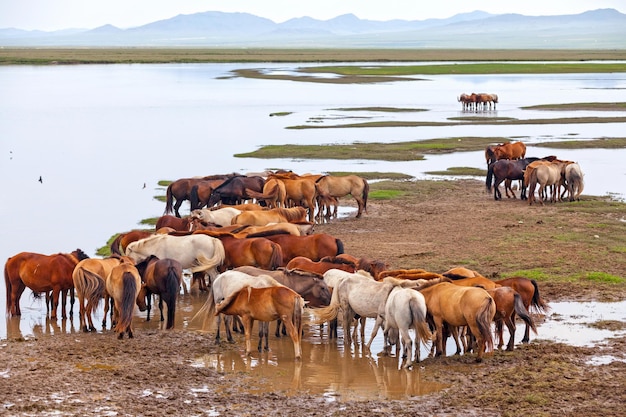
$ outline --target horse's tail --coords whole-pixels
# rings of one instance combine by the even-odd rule
[[[322,324],[329,321],[333,320],[337,318],[340,306],[337,288],[334,288],[332,292],[331,299],[329,305],[324,307],[315,308],[311,309],[312,315],[312,322],[315,324]]]
[[[116,332],[121,333],[130,328],[132,321],[138,291],[136,279],[131,273],[127,271],[122,275],[123,292],[119,308],[118,306],[119,316],[116,326]]]
[[[202,307],[198,311],[192,318],[190,322],[193,323],[197,318],[202,318],[202,331],[206,331],[208,327],[209,319],[215,316],[215,303],[214,296],[213,285],[208,287],[208,295],[206,300]]]
[[[166,205],[165,209],[164,214],[171,214],[173,211],[173,205],[172,186],[173,183],[169,185],[168,186],[166,190]]]
[[[181,276],[175,266],[169,265],[166,280],[166,295],[165,299],[168,311],[167,314],[167,318],[166,329],[170,329],[174,327],[177,297],[180,290]]]
[[[488,163],[488,168],[487,172],[486,181],[485,183],[487,192],[491,192],[493,177],[493,167],[494,163],[490,163],[489,165]]]
[[[518,293],[514,293],[514,310],[517,315],[532,329],[535,334],[537,334],[537,329],[534,321],[525,307],[521,295]]]
[[[304,310],[304,301],[301,296],[297,295],[295,298],[294,308],[292,316],[292,321],[294,325],[296,331],[296,335],[301,336],[303,328],[303,322],[302,318]]]
[[[199,186],[195,185],[191,188],[189,197],[190,203],[190,211],[192,211],[196,209],[200,209],[200,200],[198,192],[198,187]]]
[[[369,184],[366,179],[363,179],[363,192],[362,196],[363,200],[363,208],[366,213],[367,213],[367,203],[369,191]]]
[[[409,303],[409,307],[411,314],[415,331],[416,337],[416,343],[420,342],[426,346],[426,345],[432,341],[433,336],[426,320],[425,308],[419,303],[418,299],[411,297]]]
[[[541,297],[540,294],[537,282],[534,280],[530,280],[534,287],[534,291],[530,306],[534,310],[539,313],[544,313],[550,310],[550,308],[544,301]]]
[[[345,254],[345,250],[343,242],[338,238],[335,239],[335,240],[337,248],[337,251],[335,255]]]
[[[489,352],[493,350],[494,345],[491,330],[491,323],[495,314],[496,307],[495,306],[495,301],[490,297],[486,297],[476,316],[476,324],[480,334],[484,340],[485,352]]]
[[[282,249],[280,245],[273,242],[272,249],[272,253],[270,259],[270,270],[274,270],[281,266],[283,266],[284,260],[284,255]]]
[[[12,285],[9,274],[7,266],[8,262],[8,259],[6,264],[5,262],[4,270],[4,274],[6,290],[6,312],[9,313],[11,312],[11,302]]]
[[[224,263],[225,257],[225,250],[223,244],[218,238],[214,238],[214,252],[212,257],[208,258],[202,254],[197,255],[197,264],[191,268],[192,273],[199,272],[205,272],[212,269],[216,268]]]
[[[99,275],[86,269],[80,267],[75,270],[73,277],[73,282],[77,292],[82,295],[83,300],[87,300],[87,304],[93,304],[95,308],[98,308],[101,300],[105,294],[105,280]]]

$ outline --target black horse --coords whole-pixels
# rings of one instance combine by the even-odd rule
[[[247,190],[252,190],[259,193],[263,193],[264,178],[259,176],[245,176],[241,175],[227,179],[226,181],[214,189],[207,203],[207,207],[211,207],[220,202],[224,204],[232,205],[241,203],[252,198],[248,193]]]

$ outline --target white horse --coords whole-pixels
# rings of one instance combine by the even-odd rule
[[[397,329],[402,340],[403,352],[403,360],[405,369],[411,367],[413,363],[412,356],[412,340],[408,329],[414,329],[415,333],[415,362],[419,362],[420,358],[420,341],[425,344],[432,340],[432,334],[426,321],[427,309],[424,296],[420,292],[410,288],[395,287],[389,295],[386,301],[383,315],[384,325],[384,350],[386,353],[388,349],[387,345],[391,329]]]
[[[584,188],[584,174],[581,169],[578,163],[570,163],[565,168],[565,175],[564,175],[566,186],[565,184],[566,190],[565,189],[561,196],[562,200],[566,191],[568,194],[569,201],[580,200],[580,196]]]
[[[218,275],[217,268],[225,261],[225,251],[222,243],[219,239],[203,234],[196,234],[180,236],[158,234],[130,243],[126,249],[126,254],[137,264],[153,254],[160,259],[170,258],[179,261],[183,269],[190,269],[193,274],[193,280],[199,280],[200,290],[207,290],[203,274],[208,274],[211,279]]]
[[[197,219],[205,223],[213,223],[223,227],[231,225],[231,222],[234,217],[242,213],[242,211],[238,209],[231,207],[224,207],[215,210],[207,209],[197,209],[192,211],[190,215],[190,219]]]
[[[193,322],[196,318],[204,316],[203,329],[206,329],[206,319],[214,315],[216,307],[229,300],[245,287],[262,288],[283,285],[268,275],[264,275],[254,276],[243,272],[232,270],[228,270],[218,275],[212,283],[206,302],[203,306],[192,319]],[[231,321],[230,316],[225,316],[224,320],[228,342],[233,342],[231,330]],[[219,314],[216,320],[217,324],[216,341],[220,341],[220,327],[221,319],[223,315]],[[266,326],[268,332],[269,326]],[[267,336],[266,338],[266,347],[267,345]],[[258,344],[261,345],[261,339]]]

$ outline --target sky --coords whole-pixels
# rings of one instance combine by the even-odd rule
[[[278,23],[294,18],[306,16],[322,20],[330,19],[346,13],[354,13],[358,18],[383,21],[393,19],[420,20],[431,18],[446,18],[457,14],[479,10],[494,14],[515,13],[526,15],[547,15],[576,14],[602,8],[612,8],[626,14],[626,0],[527,0],[523,1],[491,0],[438,0],[433,1],[407,0],[319,0],[313,1],[283,0],[222,0],[218,1],[204,0],[0,0],[0,28],[12,28],[49,31],[72,28],[92,29],[108,23],[122,29],[139,26],[178,15],[210,11],[235,12],[245,12],[269,19]]]

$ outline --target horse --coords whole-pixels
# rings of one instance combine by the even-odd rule
[[[132,231],[121,233],[114,239],[110,246],[111,254],[121,256],[125,255],[125,250],[129,243],[148,237],[154,235],[154,231],[144,230],[132,230]]]
[[[478,287],[485,289],[491,289],[499,287],[501,285],[483,276],[475,276],[477,277],[472,277],[460,279],[451,280],[452,283],[459,286]]]
[[[89,258],[80,248],[70,253],[61,253],[50,255],[28,252],[21,252],[8,259],[5,264],[4,273],[6,289],[7,313],[11,316],[21,316],[19,300],[26,287],[30,288],[35,294],[52,292],[51,319],[56,320],[60,294],[63,294],[62,301],[62,319],[67,318],[66,311],[67,300],[65,295],[69,290],[71,294],[70,315],[73,315],[74,289],[72,273],[76,265],[82,260]]]
[[[104,312],[102,324],[103,331],[106,327],[106,322],[109,309],[109,296],[105,289],[106,278],[114,267],[124,262],[132,263],[131,259],[127,257],[115,256],[103,259],[91,258],[81,260],[75,267],[72,273],[72,278],[79,304],[79,308],[80,328],[85,332],[92,331],[96,331],[92,318],[94,309],[98,307],[101,299],[105,298]]]
[[[510,190],[513,198],[516,198],[515,194],[510,187],[510,180],[519,180],[522,182],[520,198],[525,201],[526,197],[526,187],[524,181],[524,171],[529,164],[540,158],[525,158],[515,160],[505,159],[501,159],[489,164],[485,183],[487,192],[491,192],[493,182],[494,196],[494,200],[498,200],[502,198],[501,193],[499,189],[499,185],[506,180],[505,191],[507,198],[510,198],[509,191]]]
[[[403,352],[403,358],[406,358],[404,368],[409,368],[413,365],[412,354],[412,340],[408,329],[413,329],[415,333],[415,362],[419,362],[420,358],[420,341],[424,344],[428,343],[432,338],[432,334],[426,321],[427,309],[424,296],[418,291],[408,288],[395,287],[390,293],[386,300],[383,313],[384,325],[383,329],[384,335],[384,351],[387,352],[388,348],[387,344],[391,329],[397,329],[402,340]]]
[[[246,354],[250,355],[252,351],[251,344],[251,331],[255,320],[270,322],[280,318],[286,327],[288,333],[293,342],[295,359],[299,361],[302,356],[301,340],[303,327],[302,318],[305,304],[303,298],[296,292],[283,286],[257,288],[247,287],[226,299],[216,307],[216,313],[240,316],[243,322],[246,342]]]
[[[115,332],[118,333],[118,339],[122,339],[124,334],[127,333],[129,338],[133,338],[132,321],[136,303],[142,312],[146,309],[145,302],[139,298],[141,286],[141,278],[137,269],[134,265],[127,263],[121,263],[113,268],[107,277],[105,287],[107,292],[114,301]]]
[[[178,217],[171,215],[163,215],[157,219],[155,226],[155,230],[158,230],[164,227],[169,227],[177,231],[190,231],[192,228],[192,218],[189,216],[182,217]]]
[[[481,93],[477,93],[479,94],[475,94],[475,101],[477,108],[479,104],[482,104],[483,110],[492,108],[493,98],[491,94]],[[494,108],[495,110],[495,104],[493,104]]]
[[[458,279],[476,277],[483,276],[479,272],[463,267],[454,267],[443,273],[442,275],[449,278],[453,280]]]
[[[367,212],[367,202],[369,191],[369,185],[367,180],[356,175],[337,176],[325,175],[317,179],[315,184],[318,195],[330,196],[331,197],[340,198],[350,194],[356,200],[358,207],[356,218],[360,218],[363,212]]]
[[[552,191],[551,196],[551,201],[556,202],[558,198],[558,193],[557,188],[565,171],[565,167],[569,162],[556,160],[545,164],[538,165],[527,174],[525,173],[524,181],[528,180],[529,194],[528,198],[530,206],[535,200],[535,190],[538,183],[539,185],[539,195],[541,196],[546,194],[546,188],[550,187]],[[539,202],[543,205],[543,199],[540,197]]]
[[[232,207],[222,207],[214,210],[208,209],[197,209],[192,211],[190,215],[191,219],[197,219],[204,223],[212,223],[223,227],[228,226],[232,224],[232,219],[236,216],[242,213],[242,210]]]
[[[523,277],[512,277],[500,280],[494,282],[500,285],[513,288],[522,298],[522,302],[526,310],[530,312],[541,313],[547,312],[550,308],[541,297],[537,282],[533,280]],[[521,343],[528,343],[530,340],[530,325],[526,322],[525,332]]]
[[[330,256],[324,257],[318,261],[313,261],[307,257],[299,256],[290,260],[285,267],[286,270],[299,269],[317,273],[322,275],[330,269],[338,269],[353,273],[357,271],[356,266],[353,262],[340,258]]]
[[[566,187],[566,189],[561,196],[561,200],[564,196],[567,190],[569,201],[580,200],[580,196],[584,188],[584,175],[578,163],[573,163],[566,165],[564,176]]]
[[[225,254],[224,247],[220,240],[207,235],[193,234],[184,236],[162,235],[158,234],[130,243],[126,249],[127,254],[135,263],[139,263],[151,255],[154,255],[161,259],[169,258],[174,259],[181,263],[183,269],[191,269],[194,280],[198,280],[200,291],[206,291],[205,273],[212,277],[217,276],[217,268],[225,261]]]
[[[323,233],[318,233],[305,236],[296,236],[283,234],[266,236],[266,238],[279,244],[283,251],[283,264],[280,266],[285,266],[290,260],[298,256],[305,256],[313,261],[317,261],[326,256],[335,256],[344,253],[344,246],[341,240],[331,235]]]
[[[191,213],[195,210],[200,209],[207,206],[211,195],[216,188],[225,182],[228,176],[220,176],[220,178],[211,179],[198,182],[191,186],[191,189],[189,193],[190,207]]]
[[[164,321],[163,310],[163,302],[165,302],[167,309],[167,316],[166,329],[173,329],[175,321],[176,304],[182,282],[182,266],[180,262],[174,259],[160,259],[153,255],[135,265],[142,279],[143,284],[139,293],[139,299],[147,299],[147,316],[146,321],[150,321],[151,302],[152,294],[157,294],[159,298],[160,321]]]
[[[266,180],[261,193],[259,193],[253,190],[247,190],[250,196],[258,201],[264,201],[267,207],[270,208],[286,207],[286,202],[287,196],[284,182],[276,178],[270,178]]]
[[[485,156],[488,167],[492,163],[498,160],[503,159],[520,159],[525,158],[526,150],[526,146],[523,142],[519,141],[513,143],[509,142],[504,144],[494,145],[487,146],[485,150]]]
[[[306,208],[308,212],[308,218],[309,222],[314,222],[316,202],[315,204],[316,190],[315,181],[309,178],[303,178],[294,173],[277,173],[269,175],[267,179],[278,179],[284,183],[286,195],[286,201],[294,204],[292,205],[300,205]]]
[[[263,237],[249,238],[238,238],[229,233],[225,233],[205,231],[199,231],[219,239],[223,243],[225,254],[225,259],[219,269],[221,273],[226,270],[241,266],[254,266],[269,270],[275,269],[283,265],[283,252],[281,246],[277,243]]]
[[[533,330],[536,335],[537,329],[532,318],[523,303],[522,297],[513,288],[506,286],[499,287],[487,290],[487,291],[494,301],[496,306],[496,312],[494,319],[496,326],[496,332],[498,344],[498,349],[502,350],[503,342],[503,323],[507,326],[510,336],[506,350],[513,351],[514,347],[516,326],[515,321],[516,314],[525,322],[526,326]]]
[[[262,192],[265,180],[259,176],[251,176],[251,177],[239,175],[228,179],[213,190],[207,204],[207,207],[214,207],[217,203],[234,204],[238,204],[244,201],[253,198],[249,195],[247,190],[252,190],[258,192]]]
[[[457,101],[462,103],[462,109],[465,110],[469,110],[472,102],[471,100],[471,96],[467,94],[463,93],[458,97],[457,96]]]
[[[211,286],[207,299],[201,309],[192,317],[192,322],[198,317],[204,316],[205,320],[202,329],[206,328],[206,319],[215,315],[215,307],[234,294],[246,287],[251,287],[258,288],[274,286],[279,286],[283,285],[268,275],[263,274],[257,275],[253,275],[240,271],[230,270],[221,273],[216,277]],[[234,341],[231,330],[231,319],[224,318],[227,340],[232,343]],[[220,332],[221,314],[217,317],[217,330],[215,339],[218,343],[221,339]],[[260,352],[263,337],[260,337],[258,348]],[[263,336],[269,333],[262,329]],[[266,347],[268,342],[266,338]]]
[[[398,269],[394,270],[386,270],[381,272],[376,279],[379,281],[387,277],[393,277],[397,279],[408,280],[425,280],[440,279],[444,278],[443,275],[437,273],[426,271],[422,269]]]
[[[311,234],[314,226],[313,224],[308,222],[300,223],[281,222],[279,223],[272,223],[262,226],[244,225],[238,230],[232,233],[238,237],[262,237],[273,234],[290,234],[296,236],[306,235]]]
[[[443,339],[444,323],[454,327],[469,326],[478,343],[478,349],[476,361],[481,362],[485,352],[490,352],[493,348],[493,340],[490,327],[496,312],[495,302],[491,296],[482,288],[460,286],[447,282],[443,282],[432,285],[426,285],[419,290],[425,298],[428,312],[432,318],[436,331],[436,356],[445,355],[443,347]]]
[[[260,211],[245,211],[235,216],[231,220],[231,224],[249,225],[258,226],[264,226],[270,223],[293,222],[306,222],[307,211],[302,207],[281,208],[283,207],[272,209]]]

